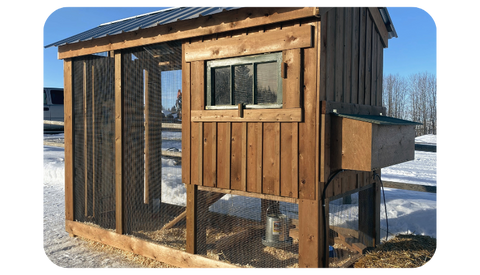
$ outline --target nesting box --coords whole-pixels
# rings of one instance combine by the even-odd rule
[[[414,159],[415,144],[414,140],[415,136],[415,125],[419,125],[419,123],[378,115],[354,115],[334,113],[332,120],[332,155],[331,166],[335,169],[344,169],[362,171],[372,171]]]
[[[253,249],[242,245],[253,241],[261,245],[261,236],[268,207],[285,203],[292,205],[296,229],[289,230],[295,236],[296,253],[292,260],[302,267],[328,267],[329,225],[324,212],[328,200],[359,190],[359,242],[372,247],[379,242],[379,188],[373,179],[373,171],[386,166],[413,159],[413,125],[379,115],[385,112],[382,103],[383,51],[396,33],[386,8],[295,8],[174,8],[104,24],[94,29],[49,45],[59,47],[59,58],[64,59],[65,121],[65,168],[66,228],[70,234],[83,236],[122,248],[131,247],[135,252],[179,266],[233,266],[218,259],[220,252],[238,243],[236,256],[250,255]],[[175,109],[182,122],[174,127],[181,128],[181,169],[176,169],[178,178],[172,179],[173,172],[164,172],[162,159],[168,156],[163,144],[171,142],[171,135],[163,139],[165,114]],[[255,199],[245,207],[261,214],[255,221],[229,216],[226,210],[214,214],[211,210],[226,194]],[[186,189],[186,200],[179,204],[165,201],[162,194],[175,183]],[[218,241],[207,238],[222,223],[230,222]],[[262,254],[247,264],[263,263],[272,256]],[[329,178],[340,169],[348,170],[329,185]],[[147,236],[163,237],[162,242],[145,240]]]

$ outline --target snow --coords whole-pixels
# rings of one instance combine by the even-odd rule
[[[69,237],[64,228],[64,149],[50,146],[43,146],[43,244],[45,253],[50,261],[60,267],[140,267],[120,255],[114,255],[92,250],[81,239]],[[385,188],[387,206],[389,237],[401,233],[410,233],[421,234],[436,237],[437,233],[437,199],[436,194]],[[382,180],[436,186],[437,179],[436,162],[436,153],[416,151],[415,160],[386,168],[382,169]],[[185,205],[186,199],[186,190],[181,181],[181,166],[170,159],[162,159],[163,172],[162,179],[162,199],[174,204]],[[163,136],[169,140],[162,142],[163,149],[175,148],[180,149],[181,132],[170,132]],[[381,218],[381,238],[385,237],[386,221],[382,195]],[[416,142],[436,144],[436,136],[432,135],[417,137]],[[63,140],[63,134],[44,135],[44,140]],[[226,196],[217,203],[225,203],[229,200],[238,200],[242,197]]]

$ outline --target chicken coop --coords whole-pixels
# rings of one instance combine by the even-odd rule
[[[65,216],[67,232],[180,267],[319,267],[340,266],[352,256],[380,243],[380,186],[373,176],[380,173],[380,168],[414,159],[414,123],[384,116],[382,100],[383,54],[390,38],[397,36],[386,8],[173,8],[103,24],[93,29],[46,46],[58,46],[58,58],[64,60],[65,122]],[[336,222],[337,211],[357,212],[352,220]]]

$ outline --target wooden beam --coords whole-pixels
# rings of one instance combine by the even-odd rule
[[[198,186],[198,190],[205,191],[220,193],[227,194],[237,195],[256,198],[264,199],[269,200],[280,201],[297,204],[299,200],[296,198],[284,197],[273,195],[264,194],[248,192],[238,190],[226,189],[216,188],[212,187]]]
[[[115,195],[116,199],[115,203],[116,207],[116,232],[123,235],[123,174],[122,170],[123,160],[123,148],[122,144],[123,126],[123,101],[122,78],[122,56],[121,51],[116,51],[115,54]]]
[[[71,221],[66,221],[66,231],[71,234],[79,236],[101,243],[126,251],[145,256],[146,257],[172,265],[185,268],[236,268],[237,266],[223,262],[192,254],[179,250],[143,240],[131,236],[123,235],[104,229],[87,225],[82,223]]]
[[[184,54],[187,62],[231,57],[235,57],[249,55],[293,49],[312,47],[313,45],[312,36],[314,27],[310,25],[303,25],[262,33],[257,33],[218,40],[214,40],[202,42],[198,42],[186,45]]]
[[[292,108],[290,109],[245,109],[243,112],[243,117],[238,117],[238,110],[191,110],[191,121],[194,122],[302,122],[302,108]]]
[[[73,123],[73,91],[72,80],[73,76],[72,71],[72,62],[69,58],[64,61],[64,131],[65,163],[65,219],[73,221],[74,217],[73,194]]]
[[[59,46],[58,51],[58,58],[62,59],[127,48],[164,42],[184,39],[248,28],[281,22],[310,17],[314,15],[315,7],[300,8],[296,7],[294,8],[243,8],[221,13],[213,16],[201,16],[196,18],[139,30],[134,32],[129,32],[92,40]]]

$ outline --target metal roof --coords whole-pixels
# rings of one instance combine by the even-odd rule
[[[161,10],[123,19],[102,24],[97,27],[59,41],[46,45],[45,48],[56,46],[56,47],[68,44],[76,43],[113,35],[130,32],[166,24],[174,22],[197,18],[201,16],[207,16],[239,8],[241,7],[176,7]],[[379,8],[380,13],[389,33],[389,38],[398,36],[396,32],[386,8]]]
[[[140,29],[144,29],[174,22],[186,20],[203,16],[207,16],[239,8],[233,7],[177,7],[175,8],[171,8],[127,18],[102,24],[97,27],[59,41],[46,45],[45,49],[54,46],[60,46],[85,41],[118,34],[126,32],[136,31]]]
[[[417,122],[405,120],[400,119],[386,116],[374,115],[357,115],[347,114],[333,113],[338,116],[342,117],[356,120],[380,125],[413,125],[411,126],[417,125],[421,125],[423,124]]]

